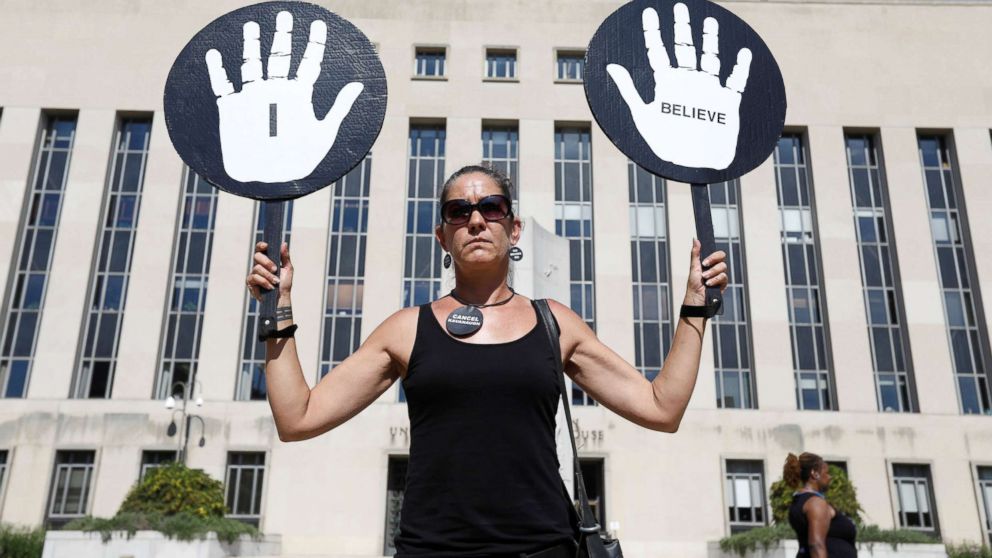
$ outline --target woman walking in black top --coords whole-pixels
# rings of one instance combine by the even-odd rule
[[[521,221],[511,210],[512,184],[502,173],[486,167],[470,166],[457,171],[445,183],[439,199],[441,220],[434,235],[454,263],[455,287],[449,295],[423,306],[399,310],[377,327],[357,350],[310,389],[301,370],[293,337],[266,341],[266,377],[268,397],[281,441],[307,440],[339,426],[373,402],[397,380],[403,381],[411,424],[410,460],[399,534],[395,541],[398,557],[467,557],[574,556],[578,519],[559,476],[554,433],[559,391],[553,355],[532,302],[508,287],[509,253],[520,237]],[[636,424],[662,432],[676,432],[696,383],[705,319],[681,318],[662,372],[651,382],[598,339],[582,318],[566,306],[549,301],[557,325],[565,373],[599,403]],[[259,297],[259,288],[279,288],[278,308],[290,308],[293,267],[285,243],[282,247],[279,279],[259,242],[247,284],[253,296]],[[722,251],[707,256],[707,273],[701,270],[698,242],[694,242],[684,305],[703,306],[706,285],[725,288],[728,279]],[[277,326],[280,330],[293,324],[282,309]]]
[[[796,532],[800,548],[797,558],[857,558],[855,542],[857,532],[854,522],[844,514],[836,510],[825,500],[823,493],[829,486],[831,479],[827,463],[818,455],[806,452],[797,457],[790,453],[784,466],[783,477],[788,485],[801,488],[794,493],[788,516],[790,524]]]

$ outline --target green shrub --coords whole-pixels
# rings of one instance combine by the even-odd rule
[[[199,469],[191,469],[180,463],[170,463],[149,470],[144,479],[133,486],[119,509],[118,514],[126,512],[157,513],[167,516],[183,512],[203,518],[212,517],[223,517],[225,512],[223,485]]]
[[[0,558],[40,558],[42,555],[46,530],[44,527],[30,528],[0,524]]]
[[[96,518],[89,516],[73,520],[64,526],[63,530],[100,531],[103,542],[110,541],[113,531],[126,531],[128,540],[139,530],[152,530],[162,532],[167,538],[188,541],[195,539],[205,539],[208,532],[216,532],[218,539],[230,543],[235,541],[243,534],[248,534],[255,540],[261,539],[261,535],[255,527],[236,520],[216,516],[202,517],[186,512],[168,515],[157,512],[120,512],[112,518]]]
[[[783,540],[796,540],[796,534],[786,521],[769,526],[757,528],[730,536],[720,540],[720,547],[725,552],[733,552],[743,557],[748,552],[771,547]],[[872,525],[859,528],[856,542],[871,545],[877,543],[890,544],[893,549],[897,549],[899,544],[932,544],[941,542],[921,532],[902,529],[890,530],[884,530]],[[959,556],[954,556],[949,554],[949,558],[992,558],[981,554],[963,554]]]
[[[992,550],[989,546],[966,542],[959,544],[949,544],[946,546],[948,558],[992,558]]]
[[[826,499],[834,508],[848,516],[860,527],[863,522],[860,514],[864,511],[857,500],[856,489],[842,469],[834,465],[829,465],[831,480],[830,486],[824,495]],[[792,496],[798,487],[789,487],[783,478],[771,485],[769,498],[772,508],[772,517],[775,522],[788,522],[788,511],[792,501]]]

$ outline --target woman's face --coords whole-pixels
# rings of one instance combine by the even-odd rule
[[[451,254],[456,265],[479,266],[483,267],[500,265],[506,258],[509,250],[519,239],[521,227],[520,219],[507,217],[498,221],[486,221],[478,210],[473,210],[468,223],[460,225],[442,223],[436,226],[435,234],[443,249]],[[489,195],[503,195],[502,191],[493,179],[482,173],[469,173],[457,178],[449,190],[446,200],[464,199],[471,203],[475,203]]]

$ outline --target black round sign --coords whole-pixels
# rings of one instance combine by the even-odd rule
[[[173,146],[189,167],[215,186],[230,193],[261,200],[285,200],[302,196],[331,184],[359,164],[371,148],[380,131],[385,114],[387,92],[385,72],[371,42],[356,26],[323,8],[310,3],[282,1],[257,4],[238,9],[217,18],[195,35],[180,53],[167,76],[164,99],[166,123]]]
[[[765,43],[743,20],[715,3],[705,0],[633,0],[612,13],[599,27],[587,48],[584,89],[591,109],[600,127],[617,147],[632,160],[656,175],[686,183],[715,183],[739,177],[761,164],[771,154],[784,126],[786,103],[784,84],[779,68]]]
[[[449,314],[446,320],[446,329],[453,335],[461,337],[469,335],[476,332],[481,328],[483,321],[483,315],[479,309],[470,305],[465,305],[456,309]]]

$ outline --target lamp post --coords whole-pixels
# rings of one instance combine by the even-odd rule
[[[201,437],[197,446],[203,447],[205,443],[205,424],[201,416],[187,413],[187,403],[190,398],[190,393],[198,385],[202,395],[202,385],[199,380],[195,380],[192,389],[187,382],[181,381],[175,382],[170,389],[174,394],[175,385],[181,385],[183,389],[182,404],[181,409],[175,409],[176,403],[175,397],[170,394],[166,400],[165,405],[166,409],[173,410],[172,419],[166,433],[171,437],[177,433],[177,427],[175,421],[175,413],[180,412],[182,416],[181,421],[184,430],[180,434],[178,446],[179,462],[185,465],[188,441],[191,423],[194,418],[200,420],[201,430]],[[196,397],[195,403],[198,407],[203,405],[203,395]]]

